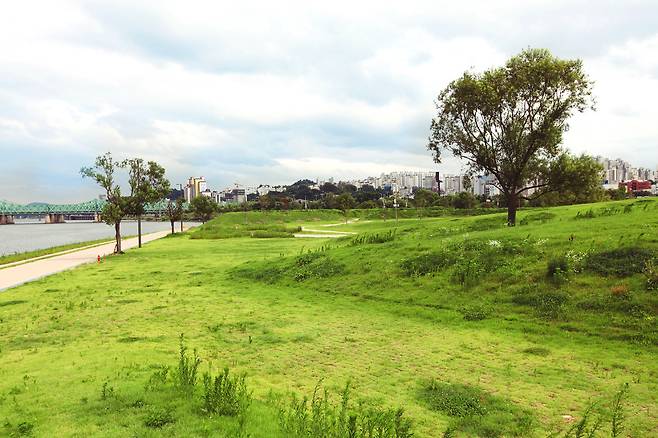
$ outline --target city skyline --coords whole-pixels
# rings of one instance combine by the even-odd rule
[[[426,142],[437,94],[466,70],[481,71],[501,64],[525,47],[545,47],[563,59],[582,58],[585,71],[594,82],[597,111],[574,115],[563,144],[575,154],[623,156],[638,167],[655,168],[658,158],[658,114],[654,104],[658,97],[658,3],[634,0],[633,6],[592,1],[521,4],[515,1],[459,3],[415,1],[402,8],[375,2],[316,4],[301,2],[224,7],[221,2],[201,2],[196,7],[168,2],[114,2],[110,5],[73,0],[38,4],[38,15],[32,2],[12,3],[0,16],[0,30],[3,65],[0,71],[0,153],[0,198],[23,202],[42,200],[61,202],[91,198],[97,191],[90,181],[80,181],[79,167],[91,164],[97,155],[110,151],[120,158],[137,156],[163,164],[172,182],[183,182],[191,175],[203,175],[223,186],[269,181],[275,185],[306,177],[345,179],[397,170],[435,170]],[[460,173],[461,163],[448,157],[438,169],[446,173]]]

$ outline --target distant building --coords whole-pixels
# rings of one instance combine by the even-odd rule
[[[634,180],[636,179],[628,181],[619,183],[619,187],[625,187],[629,193],[635,192],[648,191],[652,191],[652,182],[648,180]]]
[[[199,177],[190,177],[184,189],[185,201],[189,202],[196,197],[205,194],[206,196],[210,196],[210,191],[208,190],[207,183],[204,176]]]

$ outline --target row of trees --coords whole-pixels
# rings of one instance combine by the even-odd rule
[[[101,213],[103,220],[109,225],[114,226],[116,244],[115,253],[122,253],[121,222],[127,217],[136,217],[138,222],[138,246],[142,246],[141,220],[146,208],[147,204],[159,202],[171,192],[171,184],[165,176],[165,169],[154,161],[145,162],[142,158],[134,158],[116,161],[109,152],[97,157],[93,166],[82,168],[80,172],[83,177],[92,179],[104,190],[107,201]],[[165,213],[171,222],[172,234],[174,231],[174,223],[182,218],[183,212],[183,200],[179,199],[175,201],[169,200]],[[129,188],[129,194],[123,194],[118,179],[119,170],[127,170],[127,176]]]

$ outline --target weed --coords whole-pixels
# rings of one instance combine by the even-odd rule
[[[366,244],[380,244],[390,242],[395,240],[396,236],[395,229],[387,232],[382,233],[366,234],[362,234],[351,239],[350,246],[356,246]]]
[[[156,388],[162,386],[166,384],[168,379],[170,369],[169,366],[162,365],[158,367],[160,368],[152,374],[146,386],[147,390]]]
[[[467,306],[462,307],[459,311],[463,314],[463,319],[469,321],[478,321],[483,320],[487,318],[491,312],[489,308],[478,304]]]
[[[171,411],[167,409],[156,408],[149,410],[149,411],[144,422],[145,426],[156,429],[160,429],[169,424],[175,423],[176,419]]]
[[[405,259],[401,264],[400,267],[406,276],[421,276],[440,271],[442,269],[453,265],[457,261],[454,252],[442,251],[436,251]]]
[[[647,262],[653,259],[654,255],[652,251],[639,247],[623,247],[612,250],[589,254],[585,262],[585,268],[590,271],[601,275],[608,276],[626,277],[638,273],[642,273],[645,268]]]
[[[561,291],[546,291],[540,290],[531,292],[526,289],[516,293],[512,297],[512,303],[519,305],[523,305],[533,307],[539,316],[551,319],[556,319],[562,315],[565,309],[565,305],[569,300],[569,295]]]
[[[568,282],[568,278],[570,270],[569,262],[565,255],[557,258],[553,258],[548,261],[546,275],[549,280],[556,284],[563,284]]]
[[[198,367],[202,360],[197,356],[197,351],[195,348],[192,356],[187,356],[187,348],[184,343],[184,335],[180,334],[180,339],[179,362],[176,377],[178,387],[186,391],[191,391],[196,384]]]
[[[476,284],[481,275],[485,272],[485,268],[474,258],[469,258],[464,262],[456,264],[451,277],[453,281],[464,287],[468,287]]]
[[[524,353],[539,356],[545,357],[549,355],[550,354],[550,350],[542,347],[530,347],[523,350],[521,351]]]
[[[107,381],[103,383],[101,390],[101,397],[100,395],[101,400],[107,400],[107,399],[115,397],[115,392],[113,387],[109,386],[109,381],[108,383]]]
[[[630,386],[626,383],[622,387],[615,395],[613,398],[611,413],[611,437],[615,438],[620,437],[624,430],[625,414],[623,404],[624,400],[627,395]]]
[[[624,284],[620,284],[618,285],[612,286],[610,290],[613,296],[617,297],[624,298],[628,297],[629,289],[628,285]]]
[[[351,387],[348,382],[341,394],[340,404],[335,404],[330,401],[329,392],[321,389],[321,380],[316,386],[310,400],[306,397],[300,400],[294,394],[289,404],[280,406],[279,413],[279,421],[281,429],[288,437],[308,438],[334,437],[365,438],[375,437],[382,438],[412,438],[411,421],[404,417],[403,409],[391,410],[386,410],[374,407],[367,407],[362,404],[355,407],[350,404]]]
[[[424,386],[419,397],[432,409],[454,418],[444,436],[454,436],[458,432],[472,436],[500,437],[505,436],[527,436],[534,426],[535,422],[531,413],[516,406],[509,401],[497,396],[491,395],[474,386],[458,384],[452,384],[430,381]]]
[[[225,368],[223,373],[213,378],[209,373],[204,373],[203,380],[204,387],[203,402],[203,411],[209,414],[216,414],[222,416],[236,416],[246,411],[251,402],[251,396],[247,389],[244,375],[231,377],[228,368]]]
[[[650,291],[658,290],[658,267],[653,259],[645,260],[645,265],[643,271],[646,280],[645,285],[646,289]]]

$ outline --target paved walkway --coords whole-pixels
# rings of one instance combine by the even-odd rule
[[[18,265],[2,269],[0,269],[0,291],[50,275],[59,272],[73,268],[83,264],[96,262],[98,255],[105,256],[113,253],[115,245],[114,240],[111,243],[103,244],[89,248],[69,251],[62,254],[31,261],[27,260]],[[168,235],[171,231],[161,231],[142,236],[142,243],[150,242]],[[137,247],[138,243],[137,237],[122,240],[122,250],[126,250],[132,248]]]

